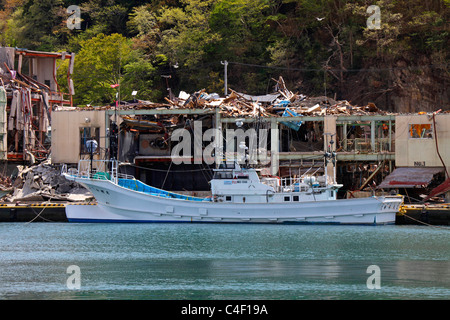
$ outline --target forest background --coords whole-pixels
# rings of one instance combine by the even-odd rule
[[[176,95],[182,90],[191,93],[202,89],[224,95],[224,62],[228,62],[227,69],[228,87],[239,92],[260,95],[273,92],[275,83],[272,79],[282,75],[289,90],[309,95],[322,96],[347,100],[359,106],[373,101],[381,110],[398,112],[434,111],[438,109],[450,110],[449,73],[450,0],[370,0],[365,1],[321,0],[151,0],[147,1],[127,0],[0,0],[0,45],[46,51],[67,51],[76,53],[74,79],[75,90],[74,103],[81,106],[88,104],[99,105],[112,103],[116,96],[110,85],[120,83],[121,100],[132,99],[131,93],[136,90],[138,100],[164,101],[169,89]],[[59,82],[63,87],[66,82],[67,62],[58,61]],[[74,28],[73,13],[66,9],[73,5],[80,7],[80,28]],[[379,7],[379,29],[369,25],[375,11],[367,11],[372,4]]]

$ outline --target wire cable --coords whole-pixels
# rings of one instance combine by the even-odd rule
[[[272,66],[253,64],[247,63],[233,62],[229,61],[228,63],[238,65],[261,68],[274,69],[278,70],[301,71],[322,72],[326,71],[343,72],[368,72],[385,71],[402,70],[406,69],[413,70],[421,70],[425,68],[440,69],[446,69],[448,65],[429,65],[404,67],[382,68],[370,68],[352,69],[320,68],[292,68]]]

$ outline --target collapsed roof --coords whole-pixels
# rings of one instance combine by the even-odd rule
[[[221,97],[215,93],[209,93],[204,89],[191,94],[181,91],[178,97],[171,99],[165,97],[165,103],[159,103],[142,100],[138,100],[130,102],[125,102],[121,101],[120,106],[121,110],[132,109],[214,109],[219,108],[222,115],[229,117],[246,117],[301,116],[305,115],[312,116],[320,116],[333,114],[352,115],[388,114],[386,112],[378,109],[374,103],[369,103],[364,106],[358,106],[352,105],[348,100],[335,100],[325,96],[311,97],[298,93],[294,93],[286,88],[283,78],[279,76],[276,87],[277,91],[270,94],[254,96],[232,90],[230,94],[226,97]],[[106,106],[95,109],[105,109],[114,108],[114,106]]]

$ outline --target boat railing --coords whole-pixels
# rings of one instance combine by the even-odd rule
[[[279,192],[305,191],[307,191],[302,189],[302,184],[306,184],[312,188],[317,188],[321,186],[325,183],[320,178],[315,176],[316,174],[321,168],[317,168],[315,171],[310,174],[307,173],[313,168],[309,168],[305,173],[298,177],[284,177],[280,179],[280,183],[276,191]]]
[[[83,178],[103,180],[110,180],[117,184],[119,179],[134,179],[134,176],[122,173],[119,172],[118,168],[119,164],[117,160],[80,160],[77,169],[68,169],[64,166],[62,171],[66,171],[70,175]]]

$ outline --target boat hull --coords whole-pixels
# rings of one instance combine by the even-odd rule
[[[377,197],[319,201],[280,203],[229,203],[205,201],[191,201],[154,196],[124,188],[107,180],[100,180],[80,178],[73,178],[91,191],[97,200],[98,205],[67,205],[66,210],[67,219],[71,222],[198,222],[221,223],[311,223],[334,224],[394,224],[396,214],[402,202],[402,197]]]

